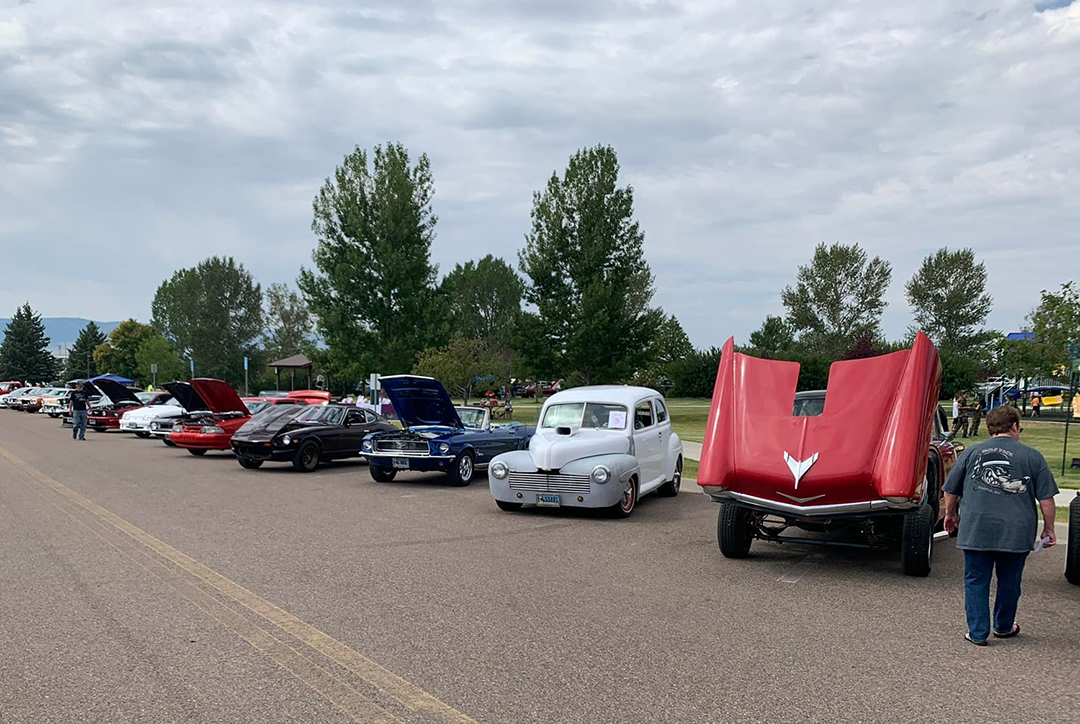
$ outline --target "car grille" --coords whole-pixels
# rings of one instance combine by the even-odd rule
[[[591,493],[589,475],[550,474],[541,472],[533,473],[518,472],[510,471],[508,479],[509,489],[514,490],[539,492],[570,493],[582,495]]]
[[[427,441],[405,440],[376,440],[375,445],[375,450],[382,453],[397,454],[405,456],[424,456],[429,455],[429,447]]]

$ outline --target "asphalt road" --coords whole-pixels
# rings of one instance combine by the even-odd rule
[[[938,546],[930,579],[904,578],[896,555],[757,544],[750,560],[722,559],[715,543],[716,506],[699,494],[645,498],[629,520],[610,520],[584,512],[498,511],[483,484],[452,489],[438,477],[413,475],[390,484],[373,483],[361,464],[337,464],[305,476],[280,465],[243,471],[227,453],[199,458],[121,433],[91,434],[81,444],[47,417],[0,411],[0,722],[643,722],[997,722],[1080,721],[1080,591],[1062,578],[1063,548],[1033,555],[1021,605],[1022,637],[978,649],[964,642],[961,558],[950,542]]]

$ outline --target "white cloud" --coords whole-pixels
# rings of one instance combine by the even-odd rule
[[[69,4],[0,2],[0,250],[8,258],[47,248],[49,257],[82,260],[46,287],[24,276],[0,288],[0,312],[28,298],[47,315],[146,316],[153,288],[179,264],[190,264],[211,253],[234,253],[265,281],[290,280],[311,255],[310,200],[345,152],[395,139],[432,158],[440,223],[433,257],[444,267],[490,252],[513,259],[527,228],[531,196],[576,148],[601,142],[616,146],[636,201],[662,304],[679,315],[697,345],[719,344],[730,333],[744,339],[766,313],[780,312],[779,293],[818,242],[857,241],[894,263],[887,331],[898,336],[908,324],[902,286],[924,255],[941,246],[972,246],[987,263],[996,304],[992,324],[1017,327],[1041,290],[1074,276],[1058,259],[1076,252],[1080,155],[1080,3],[1010,1],[966,6],[935,0],[885,6],[849,1],[811,7],[796,0],[775,3],[723,2],[420,0],[409,2],[165,2],[85,0]],[[122,257],[129,282],[71,294],[115,270],[113,258]]]

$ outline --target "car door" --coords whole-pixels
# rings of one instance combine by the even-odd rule
[[[665,481],[669,478],[670,473],[674,470],[675,460],[671,458],[670,448],[673,430],[668,411],[662,398],[657,397],[652,400],[660,443],[660,449],[659,468],[660,474]]]
[[[661,477],[660,464],[662,458],[661,445],[662,432],[658,428],[655,421],[655,416],[651,400],[646,399],[640,401],[635,405],[633,422],[634,430],[635,454],[639,464],[641,473],[641,478],[639,482],[639,493],[644,494],[658,485]]]
[[[359,408],[346,409],[340,424],[334,428],[332,435],[333,441],[333,457],[345,457],[354,456],[359,453],[361,442],[368,426],[364,411]]]

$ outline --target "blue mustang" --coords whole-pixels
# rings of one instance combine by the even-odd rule
[[[368,434],[362,441],[361,454],[368,459],[371,477],[378,482],[391,482],[399,470],[446,472],[452,484],[463,486],[471,483],[478,467],[486,467],[492,458],[504,452],[526,449],[536,429],[515,421],[504,425],[491,425],[489,410],[475,407],[455,407],[442,384],[433,378],[408,375],[381,377],[381,385],[388,395],[405,429]]]

